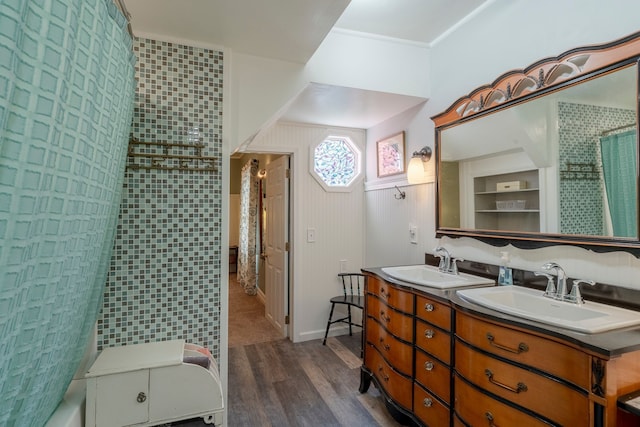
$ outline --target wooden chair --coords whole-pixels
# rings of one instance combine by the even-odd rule
[[[343,294],[334,297],[330,299],[331,304],[331,308],[323,343],[325,346],[331,324],[341,322],[349,325],[349,335],[352,336],[352,327],[354,326],[362,328],[362,323],[353,323],[352,318],[351,308],[354,307],[361,310],[363,314],[365,296],[363,296],[364,288],[365,275],[358,273],[341,273],[337,276],[341,278],[343,289]],[[334,307],[339,304],[347,307],[347,316],[333,320]]]

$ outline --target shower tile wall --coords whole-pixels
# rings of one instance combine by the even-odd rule
[[[134,50],[139,59],[136,68],[137,87],[131,135],[141,141],[186,143],[188,130],[198,126],[201,140],[205,145],[202,155],[216,157],[217,171],[151,170],[127,169],[114,251],[105,292],[101,316],[98,321],[98,348],[172,339],[182,339],[209,347],[215,358],[219,356],[220,326],[221,205],[222,101],[223,52],[145,39],[135,39]],[[194,149],[171,148],[171,154],[194,155]],[[149,147],[144,150],[153,153],[163,153],[162,147]]]
[[[558,104],[559,126],[559,158],[561,170],[566,170],[566,162],[579,163],[594,163],[597,167],[601,178],[602,178],[601,159],[599,144],[600,135],[602,131],[635,122],[635,112],[630,110],[592,105],[561,102]],[[602,179],[593,180],[579,179],[570,180],[562,179],[560,183],[560,225],[562,234],[604,235],[603,194],[604,183]]]

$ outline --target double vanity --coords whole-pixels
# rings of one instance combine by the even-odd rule
[[[373,381],[385,398],[389,410],[400,422],[421,426],[559,426],[618,427],[639,425],[640,391],[640,291],[583,280],[569,281],[560,265],[548,262],[536,272],[515,270],[511,286],[495,286],[497,266],[452,259],[443,248],[436,249],[442,256],[440,264],[363,269],[367,275],[364,329],[364,354],[360,390],[364,393]],[[432,118],[435,125],[436,197],[435,224],[436,238],[471,238],[499,248],[508,245],[525,250],[566,244],[598,252],[625,251],[640,258],[638,166],[638,120],[640,36],[638,32],[613,42],[574,48],[558,56],[544,58],[523,69],[507,71],[492,82],[459,98],[446,110]]]
[[[640,419],[618,409],[618,398],[640,389],[640,312],[593,301],[572,300],[570,288],[565,294],[549,293],[549,284],[528,271],[526,281],[515,286],[496,286],[488,265],[477,274],[470,267],[479,263],[461,263],[460,267],[424,265],[363,269],[367,275],[364,340],[364,361],[361,372],[360,392],[366,392],[372,380],[384,397],[391,415],[404,424],[423,426],[600,426],[638,425]],[[561,273],[553,276],[555,289],[558,279],[567,280]]]

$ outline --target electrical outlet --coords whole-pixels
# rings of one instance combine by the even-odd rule
[[[316,232],[315,228],[307,228],[307,241],[308,243],[312,243],[316,241]]]
[[[417,244],[418,240],[417,231],[417,226],[413,225],[410,224],[409,229],[409,231],[410,243],[415,244]]]
[[[346,273],[347,271],[348,265],[348,261],[345,259],[343,259],[339,261],[339,267],[340,273]]]

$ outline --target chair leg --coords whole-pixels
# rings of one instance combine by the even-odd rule
[[[335,305],[336,304],[332,303],[329,318],[327,324],[326,330],[323,342],[323,345],[326,345],[326,342],[330,327],[333,313],[334,311]]]
[[[349,305],[347,306],[348,310],[348,317],[349,331],[349,335],[352,336],[352,325],[351,310],[351,306]]]

